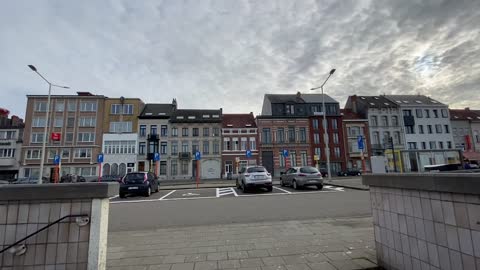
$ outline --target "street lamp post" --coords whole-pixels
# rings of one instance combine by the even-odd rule
[[[327,172],[329,181],[331,179],[330,158],[329,139],[327,131],[327,125],[326,116],[325,97],[323,87],[336,70],[337,69],[332,69],[329,73],[328,77],[326,79],[322,85],[318,87],[312,88],[309,90],[315,90],[320,88],[321,90],[322,96],[322,100],[323,120],[324,138],[325,146],[325,150],[327,162]]]
[[[50,106],[51,98],[51,90],[52,86],[58,87],[60,88],[69,89],[69,87],[67,86],[63,86],[54,84],[50,82],[43,76],[37,71],[36,67],[32,65],[28,65],[29,68],[40,76],[44,81],[48,83],[49,87],[47,100],[46,115],[46,121],[44,129],[43,140],[41,154],[40,168],[39,177],[37,184],[42,184],[42,180],[44,167],[44,162],[46,149],[46,145],[48,133],[49,119]]]

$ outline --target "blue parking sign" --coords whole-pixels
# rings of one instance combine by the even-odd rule
[[[246,150],[246,156],[247,158],[251,158],[252,156],[252,151],[250,150]]]
[[[288,157],[289,155],[289,153],[287,149],[284,149],[282,153],[284,157]]]
[[[60,155],[55,155],[54,158],[54,164],[56,165],[60,164],[60,159],[61,161]]]
[[[198,152],[195,152],[195,160],[200,160],[201,159],[201,155],[200,151],[196,151]]]
[[[357,137],[357,141],[358,149],[362,150],[364,149],[364,145],[363,136],[361,136],[361,135]]]
[[[97,160],[98,163],[103,163],[104,159],[104,155],[105,154],[101,153],[99,155],[98,153]]]
[[[159,153],[154,153],[154,161],[159,161],[161,158]]]

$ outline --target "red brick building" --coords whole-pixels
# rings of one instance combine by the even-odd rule
[[[223,146],[222,151],[222,178],[230,178],[237,174],[239,170],[245,166],[258,164],[259,160],[258,149],[257,145],[258,141],[258,132],[253,113],[248,114],[223,114],[222,127]],[[247,157],[247,150],[251,150],[251,157]]]
[[[345,159],[347,168],[352,168],[356,169],[363,170],[362,165],[362,150],[358,148],[358,137],[361,136],[363,137],[363,142],[364,146],[363,153],[363,159],[365,162],[365,169],[367,172],[371,171],[370,166],[370,156],[372,155],[369,132],[368,119],[365,119],[359,115],[348,109],[342,110],[342,126],[344,137]]]

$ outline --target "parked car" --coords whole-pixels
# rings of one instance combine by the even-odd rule
[[[237,188],[242,189],[244,193],[252,189],[257,188],[266,188],[270,192],[273,190],[272,179],[271,175],[264,166],[247,166],[240,171],[236,181]]]
[[[350,168],[345,171],[340,171],[336,174],[339,176],[360,176],[362,174],[360,170],[354,168]]]
[[[322,175],[319,170],[314,167],[308,166],[302,167],[295,167],[289,168],[286,172],[282,173],[280,178],[281,186],[290,186],[294,188],[294,189],[298,189],[302,187],[312,186],[316,186],[320,191],[323,187],[323,180]]]
[[[320,170],[319,170],[323,178],[324,177],[328,177],[328,170],[325,168],[320,168]]]
[[[119,194],[119,198],[125,198],[129,194],[141,194],[148,197],[154,192],[159,192],[159,181],[157,176],[150,172],[132,172],[126,174],[122,179],[120,183]]]
[[[120,183],[122,179],[122,176],[118,175],[104,175],[100,177],[100,181],[103,182],[118,182]]]
[[[36,177],[26,177],[22,178],[19,178],[15,181],[10,183],[15,184],[37,184],[38,182],[38,178]],[[49,179],[46,177],[42,177],[42,183],[50,183]]]
[[[82,176],[81,176],[74,174],[65,174],[67,175],[63,175],[60,179],[60,183],[73,183],[82,182],[86,182],[86,179]]]

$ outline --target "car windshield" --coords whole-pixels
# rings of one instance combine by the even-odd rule
[[[125,176],[125,180],[143,180],[144,178],[144,174],[142,173],[131,173],[133,174],[128,174]]]
[[[302,167],[301,169],[300,167],[300,172],[303,173],[307,173],[311,174],[320,172],[315,168],[313,167]]]
[[[262,172],[266,172],[266,169],[263,167],[250,167],[252,168],[248,168],[247,171],[249,173]]]

